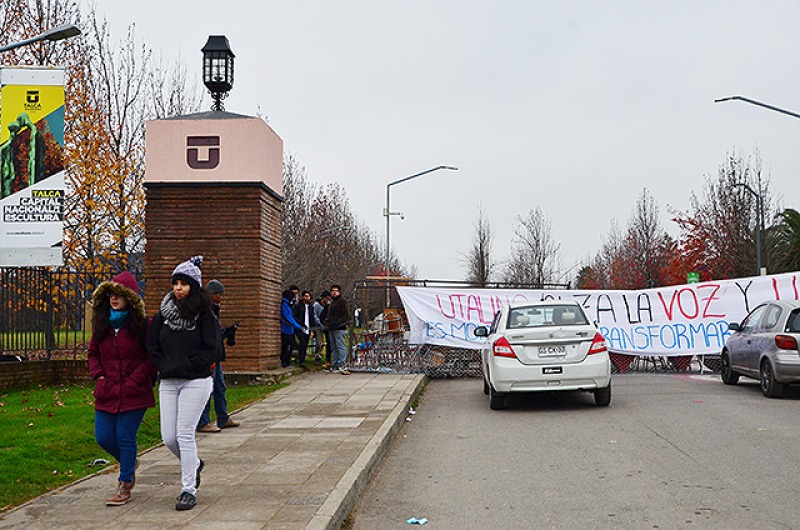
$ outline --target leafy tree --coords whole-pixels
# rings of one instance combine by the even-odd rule
[[[200,105],[196,90],[186,83],[185,70],[179,62],[171,68],[153,67],[150,51],[142,44],[137,44],[132,25],[120,44],[112,43],[106,21],[97,19],[94,6],[82,13],[78,2],[73,0],[10,0],[0,4],[0,31],[9,40],[21,40],[62,24],[76,24],[84,30],[81,36],[54,43],[45,41],[13,50],[11,60],[16,64],[54,64],[66,66],[65,109],[65,156],[67,194],[65,209],[64,254],[67,265],[72,269],[97,272],[103,275],[109,270],[129,266],[131,256],[140,255],[144,247],[144,120],[193,111]]]
[[[800,271],[800,212],[794,209],[785,209],[777,215],[778,222],[775,232],[775,237],[776,243],[774,253],[774,262],[775,272],[787,272]]]
[[[674,219],[681,228],[680,244],[684,255],[690,258],[689,264],[693,270],[706,271],[705,276],[709,279],[734,278],[754,275],[756,259],[755,237],[757,225],[756,201],[752,194],[738,184],[747,184],[762,197],[763,219],[771,218],[771,196],[768,177],[762,174],[761,160],[757,153],[746,158],[735,153],[729,153],[724,163],[720,165],[716,178],[706,177],[702,195],[691,194],[690,211],[677,213]],[[765,265],[769,263],[769,256],[763,252]],[[768,247],[767,242],[762,240],[762,246]],[[762,235],[766,231],[762,225]]]

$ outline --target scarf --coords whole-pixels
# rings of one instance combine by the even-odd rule
[[[195,329],[197,319],[197,315],[192,319],[186,319],[181,316],[173,293],[169,292],[163,299],[161,303],[160,310],[168,327],[174,331],[179,331],[186,330],[190,331]]]
[[[117,330],[121,329],[123,323],[125,319],[128,315],[128,308],[121,311],[115,310],[112,308],[110,308],[109,323],[113,329]]]

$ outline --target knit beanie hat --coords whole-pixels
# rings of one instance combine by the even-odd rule
[[[188,261],[180,263],[173,272],[172,277],[173,284],[177,280],[181,280],[185,281],[199,289],[202,285],[202,277],[200,267],[203,262],[203,255],[191,257]]]
[[[225,289],[222,283],[216,279],[212,279],[206,286],[206,290],[212,295],[217,294],[224,293]]]

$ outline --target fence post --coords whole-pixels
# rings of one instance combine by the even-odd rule
[[[45,335],[47,358],[50,361],[55,342],[53,325],[54,313],[53,278],[54,271],[50,269],[47,269],[47,303],[47,309],[45,317]]]

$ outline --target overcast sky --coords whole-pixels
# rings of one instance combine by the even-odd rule
[[[479,205],[483,205],[494,230],[494,255],[499,261],[507,257],[516,217],[541,206],[561,247],[565,271],[596,253],[615,219],[624,228],[644,187],[658,200],[665,229],[678,235],[668,209],[687,210],[691,191],[702,192],[706,175],[714,175],[729,151],[751,154],[757,149],[783,207],[800,208],[800,120],[741,102],[715,104],[714,99],[737,94],[800,113],[800,4],[797,0],[545,1],[501,0],[301,1],[97,0],[97,12],[108,17],[114,37],[120,39],[128,25],[135,22],[137,38],[168,60],[180,56],[199,80],[203,45],[210,34],[226,34],[236,56],[234,89],[224,105],[228,111],[250,115],[263,114],[315,183],[339,182],[347,191],[354,213],[383,240],[385,231],[382,214],[387,183],[441,164],[460,167],[457,172],[440,171],[391,187],[392,211],[403,211],[406,219],[392,218],[391,244],[406,264],[416,266],[421,279],[463,279],[465,272],[459,256],[469,248]]]

